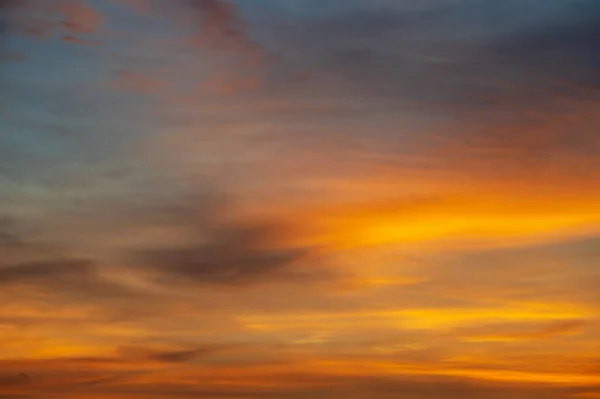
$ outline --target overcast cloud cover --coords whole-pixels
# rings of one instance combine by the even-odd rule
[[[301,399],[599,398],[600,277],[600,3],[587,0],[0,0],[0,397],[11,399],[89,399],[256,398]]]

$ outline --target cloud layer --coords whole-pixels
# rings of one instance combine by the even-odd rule
[[[598,358],[600,197],[598,85],[600,9],[595,1],[515,0],[340,1],[218,0],[81,0],[0,2],[0,34],[5,44],[0,57],[0,397],[26,399],[53,397],[86,399],[257,398],[317,399],[322,398],[541,398],[570,399],[599,397]]]

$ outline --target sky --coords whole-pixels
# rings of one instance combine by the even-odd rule
[[[0,0],[0,399],[591,399],[600,398],[600,46],[600,3],[591,0]]]

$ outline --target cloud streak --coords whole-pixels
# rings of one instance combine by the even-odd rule
[[[79,278],[88,276],[92,270],[90,262],[79,260],[55,260],[57,261],[35,262],[5,267],[0,269],[0,285],[24,282],[24,283],[48,280],[48,281],[55,280],[68,279],[74,277]]]

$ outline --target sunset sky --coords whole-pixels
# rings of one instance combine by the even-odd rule
[[[600,2],[591,0],[0,0],[0,399],[600,399]]]

